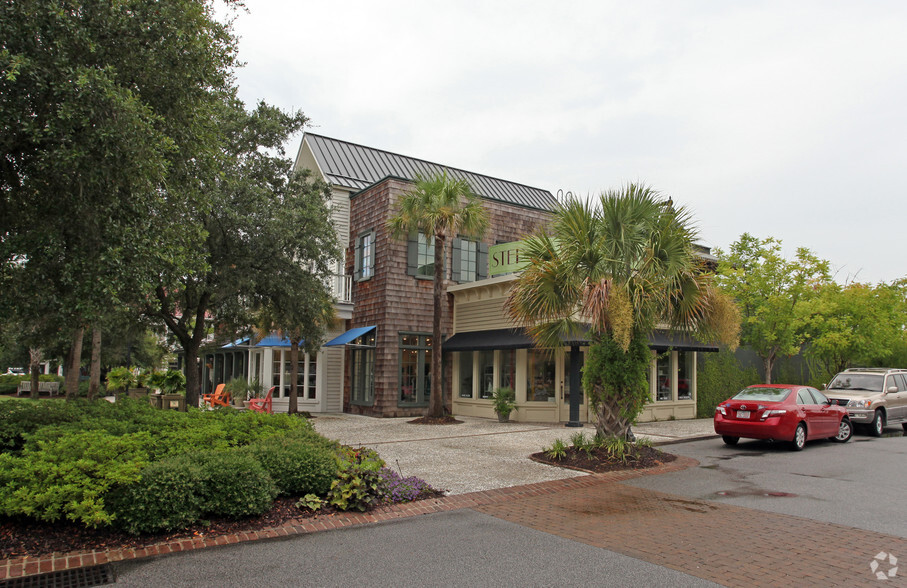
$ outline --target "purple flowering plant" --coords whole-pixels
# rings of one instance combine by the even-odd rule
[[[403,477],[395,471],[384,466],[379,473],[384,483],[384,501],[391,504],[412,501],[435,496],[439,496],[443,493],[434,488],[423,480],[415,476]]]

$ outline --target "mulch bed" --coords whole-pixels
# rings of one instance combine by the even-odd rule
[[[458,420],[451,416],[448,415],[443,417],[429,417],[425,416],[406,422],[409,424],[438,425],[462,424],[463,421]]]
[[[597,473],[631,469],[646,469],[674,461],[676,456],[651,447],[637,446],[633,451],[629,453],[625,461],[615,458],[604,448],[593,449],[589,452],[573,447],[566,448],[565,457],[558,459],[553,459],[544,452],[534,453],[530,457],[535,461],[555,466]]]

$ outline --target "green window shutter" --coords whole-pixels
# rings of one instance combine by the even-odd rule
[[[452,243],[451,276],[451,280],[459,283],[461,280],[461,245],[462,241],[458,238],[453,238]]]
[[[410,235],[410,236],[407,242],[407,274],[414,277],[417,273],[418,265],[418,235],[414,233]]]
[[[479,241],[478,246],[476,278],[478,280],[484,279],[487,277],[488,265],[488,244]]]
[[[356,239],[354,251],[354,274],[353,279],[357,281],[361,280],[362,276],[362,238],[361,236]]]
[[[372,278],[375,274],[375,268],[377,256],[376,236],[376,232],[374,229],[369,232],[369,241],[371,249],[371,254],[369,260],[369,269],[368,276]]]

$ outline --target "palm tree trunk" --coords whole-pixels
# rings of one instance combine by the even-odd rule
[[[88,393],[88,400],[93,401],[98,395],[100,384],[100,364],[101,342],[102,333],[99,325],[95,325],[92,331],[92,351],[90,367],[90,377]]]
[[[441,325],[443,317],[443,292],[445,240],[443,235],[435,234],[434,265],[433,304],[433,321],[430,376],[431,394],[429,402],[429,408],[427,416],[434,418],[441,418],[444,414],[443,379],[441,371],[442,344],[441,339]]]
[[[296,337],[291,337],[290,360],[291,365],[290,372],[290,390],[288,410],[289,415],[298,413],[298,373],[299,345]]]

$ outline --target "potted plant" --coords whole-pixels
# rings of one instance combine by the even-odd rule
[[[157,389],[157,393],[149,397],[152,405],[158,408],[170,409],[175,408],[181,411],[185,411],[185,376],[180,370],[166,370],[164,371],[154,371],[148,378],[148,382],[152,387]]]
[[[494,410],[498,416],[499,422],[508,422],[511,413],[515,407],[515,393],[513,389],[509,387],[501,387],[494,390],[492,397],[493,405]]]
[[[107,376],[107,389],[110,391],[119,391],[126,392],[130,387],[135,387],[136,381],[135,376],[131,370],[124,366],[119,366],[108,371]]]

